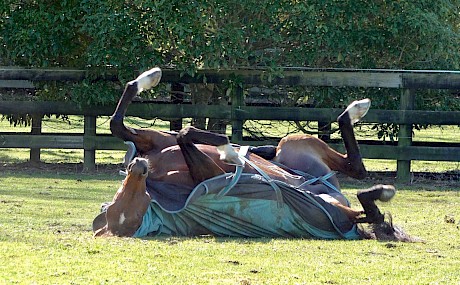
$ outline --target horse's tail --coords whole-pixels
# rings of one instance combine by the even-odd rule
[[[270,145],[263,145],[265,146],[251,147],[250,146],[249,151],[252,153],[256,154],[261,157],[268,160],[272,160],[276,155],[276,150],[277,150],[276,146]]]

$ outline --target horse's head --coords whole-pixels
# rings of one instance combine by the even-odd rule
[[[94,236],[131,236],[135,233],[139,226],[150,202],[150,197],[146,191],[146,180],[149,170],[149,165],[148,160],[140,158],[136,158],[127,166],[127,176],[119,189],[115,195],[112,202],[107,208],[106,212],[99,215],[93,222]]]

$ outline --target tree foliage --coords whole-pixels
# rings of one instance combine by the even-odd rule
[[[434,1],[424,0],[417,1],[363,0],[352,1],[320,0],[306,1],[284,0],[279,1],[261,0],[192,1],[184,5],[183,1],[124,1],[120,0],[98,1],[93,0],[71,1],[30,1],[5,0],[1,8],[2,19],[0,25],[3,47],[1,55],[5,64],[45,67],[52,66],[77,67],[113,66],[118,68],[133,67],[145,68],[154,65],[172,65],[190,72],[200,67],[219,68],[250,65],[271,66],[350,67],[363,68],[440,69],[459,69],[458,47],[459,1],[447,0]]]
[[[155,66],[174,67],[193,75],[198,68],[226,68],[252,66],[262,66],[277,71],[280,66],[411,69],[439,69],[454,70],[459,69],[460,60],[459,41],[459,15],[460,0],[372,0],[311,0],[307,1],[291,0],[210,0],[196,1],[160,0],[152,1],[130,0],[108,0],[104,1],[88,0],[4,0],[0,8],[0,64],[33,67],[91,68],[103,72],[108,67],[117,68],[121,83],[133,77],[133,72]],[[93,82],[87,81],[70,86],[47,86],[40,94],[47,98],[71,99],[82,104],[93,104],[110,103],[117,99],[113,92],[120,86],[94,86],[98,92],[86,87]],[[399,94],[381,96],[380,90],[352,90],[315,88],[307,90],[310,97],[320,106],[334,106],[350,97],[371,96],[379,107],[391,108]],[[433,106],[459,108],[460,103],[452,103],[453,99],[444,93],[435,92],[417,97],[420,107]]]

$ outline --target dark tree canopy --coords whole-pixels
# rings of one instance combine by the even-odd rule
[[[226,68],[252,66],[260,66],[275,70],[281,66],[413,69],[439,69],[454,70],[459,69],[460,58],[459,43],[459,14],[460,0],[342,0],[314,0],[308,1],[286,0],[210,0],[185,2],[176,0],[139,1],[111,0],[104,1],[88,0],[4,0],[0,6],[0,64],[33,67],[88,68],[102,72],[108,67],[116,68],[122,81],[133,77],[133,71],[142,70],[155,66],[176,68],[190,74],[201,68]],[[72,86],[72,100],[85,104],[106,104],[115,101],[118,93],[100,83],[83,82]],[[344,97],[344,92],[313,90],[309,96],[314,97],[318,105],[330,106]],[[63,87],[47,86],[46,90],[55,92],[41,92],[45,99],[68,99],[69,93]],[[441,100],[450,100],[433,93],[427,104],[432,106],[434,101],[442,108],[457,106]],[[391,107],[393,100],[374,95],[376,104]],[[91,94],[87,94],[88,84],[94,84]]]
[[[459,69],[459,37],[458,30],[460,1],[438,0],[401,1],[385,0],[374,1],[360,0],[267,1],[263,0],[192,1],[184,5],[182,1],[123,1],[119,0],[101,1],[90,0],[80,1],[17,1],[5,0],[1,8],[0,36],[2,44],[1,56],[3,65],[16,65],[40,67],[57,66],[84,68],[90,66],[114,66],[120,68],[131,66],[141,69],[154,65],[172,65],[190,72],[199,67],[219,68],[250,65],[267,66],[351,67],[366,68],[438,69]]]

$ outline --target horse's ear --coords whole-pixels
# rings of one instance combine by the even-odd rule
[[[94,237],[104,235],[107,231],[107,225],[106,212],[102,212],[94,219],[92,225],[92,229],[94,233]]]
[[[97,215],[94,219],[92,223],[92,228],[93,232],[101,228],[107,224],[106,212],[101,212],[101,213]]]

